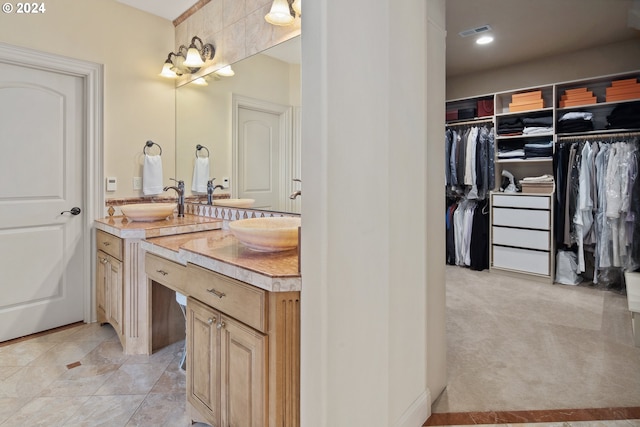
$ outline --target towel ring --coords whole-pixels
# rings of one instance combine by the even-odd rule
[[[195,154],[197,159],[198,157],[198,152],[203,149],[207,151],[207,159],[209,156],[209,152],[208,148],[199,144],[197,144],[196,146],[196,150]]]
[[[160,151],[160,155],[162,155],[162,149],[160,145],[150,140],[149,141],[148,140],[143,148],[143,152],[146,156],[146,153],[147,155],[146,148],[151,147],[154,145],[158,146],[158,147]]]

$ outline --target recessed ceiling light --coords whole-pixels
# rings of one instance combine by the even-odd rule
[[[476,43],[482,45],[491,43],[494,39],[493,37],[489,36],[485,36],[478,38],[476,41]]]

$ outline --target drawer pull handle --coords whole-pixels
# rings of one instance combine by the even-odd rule
[[[106,246],[110,246],[110,242],[105,242],[107,241],[103,242],[103,245]]]
[[[214,316],[213,318],[209,318],[207,321],[208,324],[211,325],[216,321],[216,319]]]
[[[226,325],[224,321],[221,321],[221,322],[217,324],[217,329],[220,329],[225,327]]]
[[[221,292],[216,291],[215,289],[211,288],[212,289],[207,289],[207,292],[211,293],[220,298],[220,299],[227,295],[226,294]]]
[[[156,272],[162,274],[164,276],[168,275],[169,273],[163,270],[156,270]]]

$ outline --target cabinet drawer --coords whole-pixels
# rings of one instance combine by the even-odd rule
[[[550,212],[542,210],[513,209],[507,208],[493,208],[493,219],[492,224],[502,226],[528,228],[546,230],[550,230]]]
[[[123,260],[122,249],[122,240],[118,237],[100,230],[96,230],[96,248],[103,251],[117,259],[121,261]]]
[[[534,230],[497,227],[494,226],[492,230],[492,242],[496,244],[543,250],[550,250],[550,235],[549,231]]]
[[[197,266],[189,264],[187,268],[188,274],[188,279],[185,283],[185,290],[188,295],[262,332],[266,332],[267,324],[267,291],[241,282],[231,278]]]
[[[550,209],[550,202],[551,198],[548,196],[531,196],[509,195],[493,195],[493,206],[522,208],[541,209]]]
[[[183,292],[187,276],[186,266],[165,259],[152,254],[146,253],[145,260],[145,272],[149,278],[176,291]]]
[[[493,246],[493,267],[496,267],[544,275],[549,275],[550,271],[550,256],[549,252],[545,252],[523,249],[497,246]]]

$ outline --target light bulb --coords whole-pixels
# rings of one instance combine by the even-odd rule
[[[218,75],[226,77],[230,77],[234,75],[235,73],[231,67],[232,66],[228,65],[216,71],[215,73]]]
[[[299,17],[301,14],[301,1],[303,0],[294,0],[292,6],[293,9]]]
[[[164,63],[160,76],[166,77],[169,78],[175,78],[178,76],[177,75],[172,68],[173,68],[173,64],[172,63],[168,61]]]
[[[274,0],[270,12],[265,16],[265,20],[269,23],[273,25],[284,26],[291,24],[294,20],[294,18],[291,14],[287,0]]]
[[[184,66],[191,68],[198,68],[203,67],[204,63],[198,50],[194,47],[189,47],[186,58],[183,63]]]

